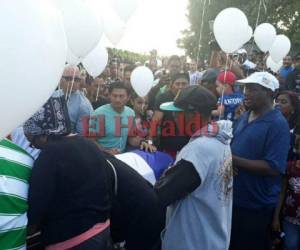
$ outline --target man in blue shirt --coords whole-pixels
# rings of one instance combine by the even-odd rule
[[[83,92],[80,91],[79,87],[81,80],[79,67],[75,66],[66,66],[61,79],[60,83],[60,87],[66,97],[69,116],[71,121],[72,131],[74,133],[83,134],[83,127],[84,121],[83,123],[85,117],[89,117],[93,111],[93,108],[89,100],[84,96]]]
[[[290,73],[288,75],[286,81],[286,85],[287,89],[297,93],[299,96],[300,92],[300,53],[299,53],[295,56],[294,61],[294,66],[295,66],[294,70]]]
[[[283,65],[280,69],[279,71],[280,83],[282,85],[282,89],[283,88],[287,87],[283,85],[285,85],[288,74],[292,72],[294,69],[295,68],[291,65],[293,64],[292,57],[289,55],[288,55],[283,58]]]
[[[230,250],[264,250],[268,243],[268,237],[270,232],[269,227],[271,223],[274,209],[278,200],[280,191],[280,175],[285,173],[285,170],[290,138],[288,125],[285,119],[279,111],[273,108],[273,98],[275,90],[279,87],[278,80],[272,75],[266,72],[256,72],[240,82],[246,84],[245,89],[245,104],[249,111],[242,115],[235,125],[234,136],[231,147],[233,156],[233,164],[238,174],[234,177],[233,218],[231,242]]]

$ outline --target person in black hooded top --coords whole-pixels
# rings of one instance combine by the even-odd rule
[[[104,157],[100,154],[98,146],[89,140],[79,136],[70,134],[70,121],[63,95],[50,98],[43,108],[24,124],[24,133],[33,146],[42,150],[34,164],[30,181],[28,204],[29,204],[28,217],[29,231],[40,230],[43,242],[47,249],[66,249],[89,250],[96,249],[111,250],[110,237],[110,215],[112,194],[108,170],[109,166]]]

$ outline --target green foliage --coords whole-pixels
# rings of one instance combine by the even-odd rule
[[[258,24],[268,22],[274,25],[277,29],[277,34],[285,34],[292,40],[292,52],[300,51],[300,0],[220,0],[189,0],[188,12],[187,16],[190,23],[190,27],[182,32],[182,38],[178,39],[177,43],[180,48],[185,48],[186,54],[195,59],[197,56],[202,18],[202,13],[204,13],[203,20],[203,27],[201,43],[200,56],[201,57],[207,56],[209,52],[209,42],[212,38],[212,36],[209,25],[209,20],[214,20],[218,13],[222,10],[229,7],[236,7],[242,10],[247,15],[249,23],[253,29],[255,29],[259,7],[260,6],[260,12]]]
[[[150,56],[141,54],[131,52],[129,51],[116,49],[114,48],[108,48],[108,52],[109,56],[110,59],[115,58],[121,58],[123,62],[130,63],[140,62],[143,63],[150,58],[148,57]]]

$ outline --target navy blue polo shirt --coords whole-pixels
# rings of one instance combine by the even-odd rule
[[[249,112],[244,113],[235,125],[234,132],[234,137],[232,141],[231,147],[233,155],[251,160],[264,160],[268,162],[271,168],[278,171],[282,174],[285,173],[287,157],[289,148],[290,138],[289,127],[286,120],[278,110],[273,110],[249,123],[248,124]],[[280,189],[280,176],[262,176],[240,169],[238,171],[238,175],[234,177],[234,205],[246,208],[259,208],[269,206],[276,206],[279,197]]]

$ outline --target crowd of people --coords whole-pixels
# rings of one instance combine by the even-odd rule
[[[59,85],[45,105],[33,116],[0,142],[0,249],[95,250],[123,249],[128,250],[256,250],[279,249],[300,250],[300,54],[285,57],[281,69],[275,73],[266,67],[266,55],[261,52],[240,50],[230,56],[218,50],[213,50],[208,64],[174,55],[163,61],[159,60],[155,49],[146,63],[156,77],[148,96],[140,97],[135,93],[130,80],[131,73],[140,63],[124,63],[112,58],[103,73],[95,79],[91,78],[82,67],[66,65]]]

